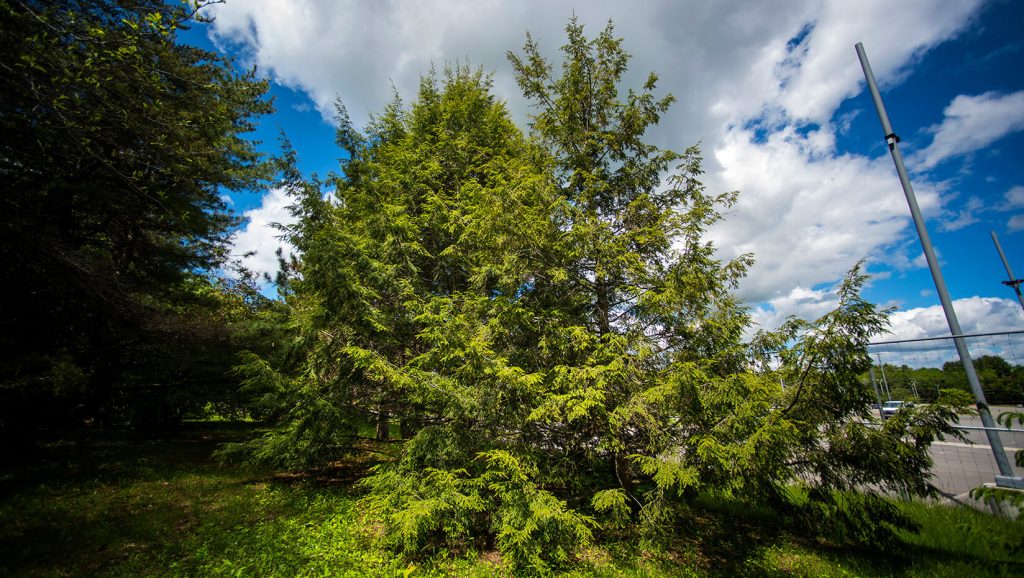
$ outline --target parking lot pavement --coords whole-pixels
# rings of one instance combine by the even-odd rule
[[[987,438],[986,431],[979,429],[963,429],[967,441],[949,440],[932,443],[933,471],[934,475],[933,484],[947,494],[962,495],[986,483],[991,483],[999,472]],[[1015,453],[1020,450],[1024,450],[1024,431],[1007,431],[1000,427],[998,433],[1015,474],[1024,477],[1024,469],[1015,465]],[[983,426],[980,417],[973,415],[961,415],[959,425],[968,428],[979,428]],[[1024,412],[1024,409],[1011,406],[991,406],[991,411],[994,418],[1005,412]],[[1024,426],[1015,423],[1012,430],[1024,430]],[[874,413],[877,418],[879,413],[875,409]]]
[[[932,455],[934,462],[933,472],[935,476],[932,483],[942,491],[951,494],[960,495],[984,484],[993,482],[998,470],[994,457],[988,445],[971,445],[960,443],[938,442],[932,445]],[[1013,465],[1016,476],[1024,476],[1024,469]],[[1006,448],[1011,464],[1014,464],[1012,450]]]
[[[935,477],[933,483],[943,491],[951,494],[960,495],[984,484],[992,482],[998,473],[998,469],[984,430],[964,429],[968,443],[952,440],[933,443],[932,456],[935,463],[933,470]],[[1024,431],[999,431],[999,435],[1016,476],[1024,476],[1024,469],[1015,465],[1015,453],[1020,450],[1024,450]],[[982,427],[981,419],[977,416],[961,416],[959,425],[969,427]],[[1024,411],[1023,409],[1007,406],[992,406],[991,411],[994,417],[1009,411]],[[1016,425],[1012,429],[1023,430],[1024,426]]]

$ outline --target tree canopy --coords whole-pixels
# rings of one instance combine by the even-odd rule
[[[947,361],[940,367],[911,367],[905,364],[898,365],[889,363],[883,364],[876,376],[877,380],[889,390],[893,398],[931,402],[942,396],[943,391],[952,390],[960,391],[973,398],[962,364],[957,361]],[[991,404],[1017,404],[1024,401],[1024,366],[1014,365],[997,355],[981,355],[973,360],[978,375],[987,399]]]
[[[545,572],[565,562],[597,534],[624,528],[654,537],[703,492],[770,507],[805,528],[856,542],[883,541],[911,523],[876,493],[877,489],[928,494],[929,442],[954,433],[952,408],[941,404],[902,412],[884,424],[870,423],[872,391],[859,377],[870,364],[865,345],[885,324],[885,314],[859,296],[865,277],[856,267],[838,287],[838,309],[813,322],[795,320],[746,342],[750,318],[733,293],[753,258],[721,261],[703,234],[736,198],[736,193],[709,194],[702,185],[700,149],[664,150],[643,140],[673,102],[672,96],[657,97],[654,73],[637,91],[621,87],[629,59],[611,24],[591,39],[573,19],[557,73],[529,36],[522,52],[508,54],[522,91],[536,106],[528,136],[515,127],[484,73],[462,66],[426,75],[409,106],[397,97],[360,133],[339,105],[338,142],[350,155],[330,182],[336,195],[325,201],[319,183],[295,182],[293,211],[299,220],[285,232],[301,251],[287,280],[292,340],[285,361],[276,365],[254,355],[240,370],[280,420],[260,440],[227,449],[286,466],[320,467],[392,437],[390,423],[397,420],[403,443],[363,481],[365,510],[390,545],[412,556],[444,547],[496,547],[522,572]]]
[[[224,192],[259,188],[269,172],[246,134],[271,105],[263,98],[268,86],[251,72],[238,74],[232,64],[216,54],[177,42],[176,31],[196,20],[198,6],[176,5],[159,0],[81,1],[1,0],[0,13],[0,169],[6,193],[0,201],[2,273],[9,291],[1,304],[0,370],[2,421],[6,432],[71,411],[78,418],[116,413],[136,400],[182,396],[193,383],[214,388],[230,363],[229,338],[210,312],[228,304],[212,295],[220,290],[204,274],[225,263],[227,240],[237,222],[222,198]],[[252,293],[238,297],[252,305]]]

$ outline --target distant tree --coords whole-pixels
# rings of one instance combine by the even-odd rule
[[[948,388],[948,384],[941,369],[933,367],[927,367],[913,370],[911,379],[916,380],[918,392],[921,397],[921,401],[930,402],[935,401],[942,389]]]
[[[942,389],[939,392],[935,401],[938,401],[945,404],[957,407],[968,408],[974,405],[974,398],[969,392],[961,389]]]
[[[1012,365],[1000,356],[988,355],[983,355],[972,360],[975,370],[988,402],[994,404],[1013,404],[1024,402],[1024,376],[1021,372],[1021,366]],[[962,364],[958,361],[950,361],[943,364],[943,372],[949,385],[970,391]]]
[[[975,368],[986,395],[987,402],[995,404],[1014,404],[1024,401],[1024,384],[1019,379],[1019,374],[1015,375],[1014,366],[1001,357],[992,355],[983,355],[974,360]]]
[[[237,74],[231,64],[216,54],[176,42],[176,31],[196,21],[200,5],[176,5],[158,0],[63,0],[0,0],[0,174],[6,192],[0,200],[2,273],[10,292],[0,306],[3,332],[0,338],[0,418],[4,432],[66,418],[115,413],[139,400],[178,396],[183,374],[203,363],[182,363],[210,343],[225,336],[209,327],[210,315],[196,312],[206,302],[210,285],[196,275],[225,263],[228,237],[237,222],[222,198],[224,192],[257,188],[268,173],[252,142],[244,138],[256,118],[271,109],[263,97],[268,87],[252,73]]]

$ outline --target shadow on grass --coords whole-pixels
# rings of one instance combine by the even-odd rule
[[[355,525],[353,481],[363,477],[373,462],[369,457],[340,462],[315,473],[290,474],[247,465],[221,465],[211,456],[223,443],[247,440],[256,433],[253,424],[188,424],[174,437],[141,436],[131,431],[97,432],[75,439],[36,443],[31,453],[6,454],[0,476],[0,575],[206,575],[210,574],[291,575],[312,568],[332,573],[331,567],[349,567],[357,576],[362,566],[378,568],[378,573],[389,574],[395,561],[365,547]]]
[[[249,438],[257,426],[251,423],[212,422],[187,424],[175,435],[160,436],[122,429],[106,431],[79,431],[63,439],[37,441],[33,444],[0,449],[0,497],[42,485],[71,485],[86,481],[114,482],[134,479],[163,478],[182,473],[216,473],[220,466],[211,459],[212,452],[222,443]]]
[[[0,575],[193,575],[242,573],[287,575],[321,568],[330,573],[347,567],[357,574],[364,568],[386,575],[400,569],[394,557],[375,550],[361,541],[353,485],[377,459],[367,454],[313,473],[284,473],[245,466],[220,466],[210,455],[221,443],[246,439],[255,433],[253,424],[188,424],[175,438],[141,438],[129,432],[94,433],[91,437],[38,444],[32,453],[4,463],[0,479]],[[725,499],[704,498],[695,502],[655,547],[648,548],[633,536],[609,534],[589,561],[584,557],[578,570],[599,575],[642,575],[777,576],[781,575],[946,576],[1024,575],[1024,562],[983,543],[1000,532],[1022,531],[1020,522],[1002,521],[971,512],[910,506],[908,511],[926,527],[920,536],[907,536],[895,552],[846,547],[795,534],[772,512]],[[457,571],[483,575],[494,567],[468,563]]]
[[[619,569],[609,575],[643,575],[754,576],[934,576],[970,577],[987,576],[1024,576],[1024,560],[1014,558],[1008,550],[993,544],[980,548],[970,540],[992,540],[995,525],[1005,527],[1011,532],[1024,528],[1020,522],[996,519],[970,511],[951,510],[954,521],[919,520],[925,526],[920,535],[908,535],[892,550],[832,543],[819,538],[802,535],[790,528],[773,512],[726,499],[704,497],[696,501],[650,551],[629,536],[609,536],[609,548]],[[923,505],[909,509],[912,518],[926,511]],[[943,540],[939,546],[928,544],[938,539]],[[926,510],[934,519],[935,507]],[[968,516],[966,524],[959,521],[961,516]]]
[[[201,510],[220,498],[230,485],[244,483],[253,477],[252,470],[220,467],[210,456],[220,443],[249,435],[249,425],[219,424],[215,427],[197,424],[189,426],[174,438],[142,436],[130,431],[83,432],[69,439],[36,442],[31,448],[7,449],[0,454],[0,575],[38,574],[57,575],[89,575],[129,558],[157,555],[201,517]]]

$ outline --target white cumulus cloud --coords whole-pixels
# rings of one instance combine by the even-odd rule
[[[754,323],[753,331],[761,329],[770,331],[779,328],[786,320],[790,316],[812,322],[834,309],[838,302],[836,294],[831,290],[814,290],[801,287],[796,287],[785,295],[773,298],[751,310],[751,319]]]
[[[976,334],[1024,330],[1024,311],[1016,300],[1002,298],[973,296],[975,297],[953,300],[953,306],[963,334]],[[881,336],[880,340],[888,341],[949,336],[950,332],[941,304],[928,307],[894,312],[890,318],[891,325],[890,334]]]
[[[943,121],[930,129],[935,135],[928,146],[908,159],[916,170],[928,170],[948,159],[972,153],[990,145],[1004,136],[1024,129],[1024,90],[1010,94],[987,92],[978,96],[959,95],[945,108]]]
[[[1015,186],[1005,193],[1005,202],[1000,208],[1005,211],[1011,211],[1017,214],[1012,215],[1007,222],[1007,228],[1010,232],[1014,232],[1024,230],[1024,186]]]
[[[267,275],[273,279],[279,267],[276,251],[280,248],[285,256],[294,251],[290,245],[277,237],[282,233],[274,227],[273,223],[290,224],[295,221],[287,209],[292,202],[283,189],[275,188],[265,194],[259,206],[244,212],[245,225],[234,235],[235,254],[242,256],[242,265],[262,276]]]
[[[414,96],[420,74],[451,62],[471,63],[494,73],[494,87],[523,125],[530,109],[517,87],[505,52],[521,48],[528,30],[556,66],[567,20],[575,14],[593,36],[612,18],[627,50],[635,56],[624,85],[638,87],[650,70],[660,73],[660,90],[675,94],[679,102],[647,136],[654,144],[679,150],[700,141],[706,156],[708,191],[741,190],[740,200],[712,235],[725,257],[752,251],[758,263],[742,286],[742,296],[751,302],[775,302],[766,311],[770,317],[801,310],[801,292],[834,283],[855,261],[868,255],[881,261],[913,258],[890,254],[908,235],[907,209],[883,146],[863,154],[837,154],[834,139],[853,122],[875,122],[865,115],[831,119],[844,100],[863,91],[863,78],[853,45],[862,40],[883,88],[899,82],[925,52],[957,35],[974,21],[982,0],[926,0],[834,2],[783,0],[744,3],[652,0],[641,3],[594,1],[500,2],[496,0],[448,0],[441,2],[302,0],[240,0],[212,6],[214,41],[242,51],[246,59],[277,81],[307,93],[325,117],[333,115],[333,100],[339,95],[357,126],[391,99],[392,86],[408,99]],[[941,187],[922,179],[914,181],[923,205],[933,216],[942,212]],[[272,264],[265,248],[260,254],[263,268]],[[272,240],[273,232],[250,236]]]
[[[1007,210],[1024,208],[1024,186],[1017,186],[1013,187],[1005,193],[1005,207]]]
[[[1007,221],[1006,226],[1009,231],[1014,232],[1024,230],[1024,214],[1019,214],[1013,216]]]
[[[939,367],[948,362],[957,362],[959,357],[941,306],[935,306],[898,311],[891,315],[891,333],[875,337],[876,344],[868,349],[878,362],[898,366],[907,365],[911,367]],[[998,355],[1015,365],[1024,365],[1024,326],[1024,312],[1015,299],[976,297],[955,300],[953,304],[963,333],[967,337],[964,341],[972,358],[976,359],[985,355]]]
[[[750,302],[770,301],[788,294],[793,287],[811,287],[838,279],[859,259],[870,256],[888,260],[900,259],[900,255],[875,255],[881,248],[890,245],[907,233],[908,209],[890,160],[886,157],[874,159],[858,155],[836,155],[828,141],[815,135],[801,136],[790,130],[777,131],[764,142],[753,142],[751,133],[732,129],[714,154],[720,170],[709,177],[713,188],[742,191],[737,206],[711,231],[711,237],[723,253],[730,257],[749,252],[754,254],[757,262],[741,285],[741,295]],[[922,179],[917,186],[919,202],[926,215],[938,213],[940,199],[937,188]]]

